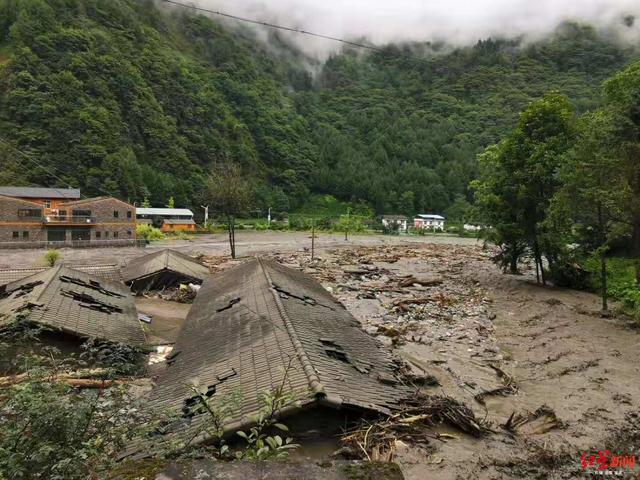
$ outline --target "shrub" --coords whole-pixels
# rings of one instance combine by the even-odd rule
[[[54,267],[57,262],[60,259],[61,255],[59,251],[55,250],[52,249],[47,251],[44,256],[44,260],[46,265],[50,267]]]
[[[152,225],[146,224],[138,224],[136,227],[136,234],[138,238],[143,238],[148,241],[154,241],[161,240],[165,239],[165,235],[157,228],[153,227]]]

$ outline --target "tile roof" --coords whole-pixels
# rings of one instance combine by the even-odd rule
[[[138,207],[136,210],[136,215],[157,215],[159,216],[166,215],[193,216],[193,212],[189,209],[171,208],[151,208]]]
[[[67,199],[71,200],[80,198],[80,189],[57,188],[25,187],[0,186],[0,195],[3,195],[13,197],[38,198],[53,199]]]
[[[238,404],[226,425],[226,431],[231,432],[248,425],[261,407],[261,394],[285,382],[287,392],[300,401],[300,406],[319,404],[389,413],[412,391],[395,380],[393,361],[376,341],[362,330],[358,321],[318,283],[306,274],[282,266],[272,261],[252,259],[205,282],[194,302],[167,363],[150,395],[150,406],[161,410],[182,412],[183,418],[173,434],[180,435],[194,432],[201,418],[192,412],[193,394],[188,385],[194,385],[223,400],[239,395]]]
[[[76,265],[70,264],[65,264],[65,266],[73,269],[91,274],[104,279],[116,282],[122,282],[121,265],[113,264]],[[34,274],[39,273],[48,269],[48,267],[35,267],[31,268],[0,269],[0,286],[16,281]]]
[[[445,217],[441,216],[442,215],[430,214],[418,214],[417,217],[419,218],[426,219],[445,220]]]
[[[93,203],[108,200],[116,201],[129,207],[134,208],[131,204],[117,198],[108,196],[96,196],[98,197],[93,197],[75,200],[70,201],[62,203],[58,206],[63,207],[69,207],[87,204],[88,203]]]
[[[185,279],[193,281],[197,280],[199,283],[209,275],[209,270],[195,259],[178,251],[170,249],[167,249],[138,257],[132,260],[123,268],[122,273],[123,281],[127,284],[165,272],[172,272]]]
[[[134,345],[144,345],[146,341],[142,328],[138,320],[133,298],[125,286],[76,270],[62,266],[57,266],[21,279],[0,287],[0,326],[9,323],[15,314],[22,312],[28,321],[39,323],[82,337],[92,337]]]

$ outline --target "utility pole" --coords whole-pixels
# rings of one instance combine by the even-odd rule
[[[348,241],[348,233],[350,217],[350,208],[347,208],[347,215],[346,213],[347,220],[345,226],[345,236],[344,240],[347,241]]]
[[[313,262],[315,255],[315,217],[312,221],[312,231],[311,254],[311,259]]]
[[[209,207],[208,205],[206,206],[200,206],[205,210],[204,221],[204,227],[206,228],[208,224],[208,219]]]
[[[268,219],[268,224],[270,227],[271,219],[271,207],[269,207],[268,210],[268,214],[267,221]]]

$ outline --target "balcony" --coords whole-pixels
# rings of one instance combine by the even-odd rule
[[[96,217],[90,216],[57,215],[46,215],[43,219],[43,223],[47,225],[67,225],[88,226],[96,224]]]

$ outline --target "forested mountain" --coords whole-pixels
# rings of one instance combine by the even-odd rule
[[[522,40],[484,40],[471,47],[454,49],[444,44],[391,45],[378,52],[341,51],[320,65],[300,53],[294,46],[273,33],[266,44],[252,30],[185,12],[160,8],[150,0],[0,0],[0,184],[69,185],[82,188],[87,195],[108,193],[140,203],[147,195],[153,204],[163,205],[171,195],[179,207],[196,205],[210,166],[215,162],[234,161],[255,181],[259,208],[269,204],[282,211],[299,208],[310,193],[330,193],[343,200],[368,202],[379,212],[441,211],[468,195],[468,184],[477,174],[476,155],[511,129],[525,104],[553,89],[567,95],[578,113],[598,106],[601,82],[636,57],[638,52],[587,26],[564,24],[546,41],[525,44]],[[15,146],[31,158],[17,155]]]

